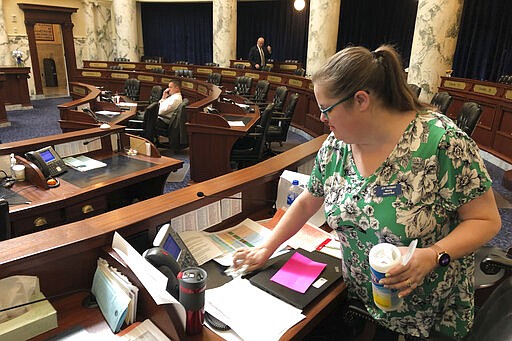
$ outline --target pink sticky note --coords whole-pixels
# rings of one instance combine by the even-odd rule
[[[276,273],[271,279],[271,281],[278,283],[293,290],[304,294],[308,288],[316,279],[326,266],[326,264],[313,261],[297,252],[296,252]]]

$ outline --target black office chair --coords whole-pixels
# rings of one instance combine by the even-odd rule
[[[11,237],[11,225],[9,215],[9,205],[6,199],[0,198],[0,241],[10,239]]]
[[[261,67],[260,70],[266,72],[271,72],[272,70],[272,66],[268,65],[265,65]]]
[[[156,67],[155,68],[151,68],[150,67],[149,72],[160,74],[165,74],[165,69]]]
[[[188,62],[188,61],[183,60],[179,60],[175,62],[175,64],[186,65],[190,64]]]
[[[208,63],[205,63],[205,66],[215,67],[219,67],[219,63],[210,62],[206,62]]]
[[[446,115],[446,113],[451,103],[453,98],[452,97],[448,92],[437,92],[433,97],[430,103],[432,105],[438,108],[438,110],[441,114]]]
[[[209,83],[219,86],[220,86],[222,80],[222,76],[220,73],[214,72],[210,74],[209,74],[206,81]]]
[[[294,75],[298,75],[299,76],[304,77],[305,75],[306,70],[303,68],[299,68],[294,71]]]
[[[156,141],[155,140],[155,124],[158,116],[159,106],[159,102],[157,101],[148,105],[144,111],[142,120],[138,119],[133,119],[129,120],[125,132],[135,135],[141,136],[152,142]]]
[[[408,84],[409,87],[413,93],[416,97],[417,98],[418,98],[421,92],[421,87],[417,86],[419,85],[413,84]]]
[[[457,116],[456,121],[457,126],[465,132],[469,136],[471,136],[475,129],[482,112],[480,105],[474,102],[465,102],[462,106],[460,111]]]
[[[274,105],[274,113],[283,111],[283,107],[288,93],[288,88],[285,86],[280,86],[276,88],[272,102]]]
[[[140,96],[140,82],[138,79],[134,78],[127,78],[124,84],[124,93],[121,94],[124,95],[134,101],[138,101]]]
[[[142,120],[144,116],[144,111],[146,110],[147,106],[155,102],[158,102],[161,98],[163,93],[163,89],[161,85],[156,85],[151,88],[150,96],[147,101],[137,101],[137,106],[138,111],[135,119]]]
[[[166,123],[161,125],[159,124],[155,125],[155,141],[157,145],[173,150],[180,150],[188,147],[188,137],[186,129],[187,116],[186,107],[190,101],[186,98],[184,98],[181,104],[177,108],[169,120],[159,117],[156,119]],[[165,136],[169,141],[165,143],[160,143],[159,136]],[[165,126],[165,128],[161,130],[160,126]]]
[[[122,57],[121,57],[114,58],[114,61],[119,62],[128,62],[131,60],[128,58]]]
[[[265,103],[267,99],[268,94],[270,87],[270,83],[266,80],[259,80],[255,86],[255,90],[253,95],[248,97],[248,99],[247,103],[250,104],[256,104]]]
[[[239,76],[235,78],[234,89],[234,93],[238,95],[246,97],[250,96],[250,92],[252,85],[252,79],[251,77],[243,76]]]
[[[175,76],[179,78],[193,78],[193,71],[191,70],[185,69],[175,70]]]
[[[509,276],[495,289],[477,313],[474,322],[471,332],[466,341],[479,341],[483,340],[502,341],[508,341],[512,340],[512,276]]]
[[[245,69],[246,67],[246,65],[244,64],[239,63],[235,63],[234,66],[234,68],[239,69]]]
[[[282,143],[286,141],[288,132],[292,121],[296,106],[298,102],[299,97],[298,93],[293,93],[290,97],[287,103],[286,108],[283,112],[278,112],[274,111],[271,118],[271,122],[266,136],[267,148],[269,154],[274,155],[275,153],[271,147],[272,142],[279,142],[282,147]]]
[[[261,115],[259,123],[244,136],[236,141],[232,149],[230,157],[231,162],[235,164],[237,169],[240,169],[259,162],[265,158],[265,148],[266,134],[268,130],[273,109],[273,104],[269,104]]]

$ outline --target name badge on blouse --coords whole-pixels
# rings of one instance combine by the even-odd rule
[[[398,196],[402,194],[402,188],[401,184],[397,184],[384,186],[377,186],[375,191],[375,195],[378,197]]]

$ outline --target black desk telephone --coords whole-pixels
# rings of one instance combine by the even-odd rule
[[[56,151],[50,146],[34,151],[28,152],[24,155],[28,160],[36,165],[42,172],[46,179],[54,177],[67,171],[67,167]]]

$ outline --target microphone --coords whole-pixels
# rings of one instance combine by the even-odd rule
[[[243,198],[241,197],[236,197],[217,195],[206,195],[204,192],[200,191],[198,193],[197,191],[197,196],[201,198],[211,198],[230,199],[234,199],[243,200]],[[245,200],[254,201],[265,202],[269,203],[273,203],[275,202],[274,200],[260,199],[256,199],[251,198]]]
[[[105,134],[104,134],[96,137],[88,141],[84,141],[83,144],[84,145],[88,145],[90,143],[103,138],[113,134],[117,132],[110,132]]]

